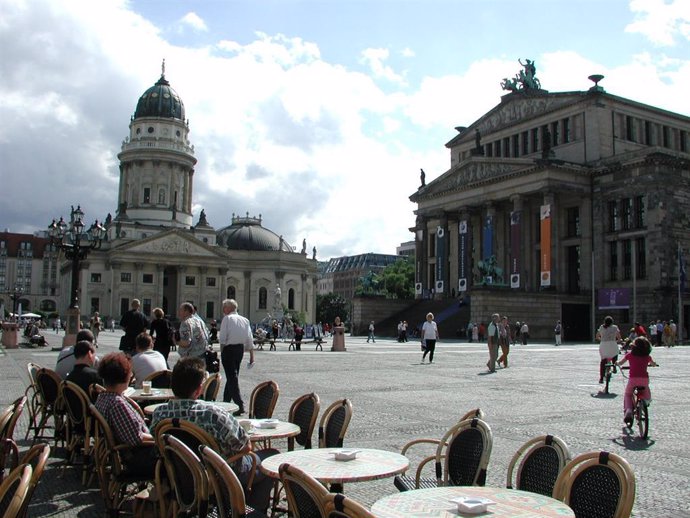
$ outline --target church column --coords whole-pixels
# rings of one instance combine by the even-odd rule
[[[307,280],[308,278],[306,273],[302,273],[301,276],[301,288],[300,288],[302,296],[301,297],[301,305],[296,311],[306,311],[307,305],[307,299],[308,295],[307,290]]]
[[[142,278],[143,263],[138,262],[134,264],[134,297],[141,299],[140,285]],[[143,306],[143,299],[142,304]]]
[[[218,273],[220,278],[219,289],[219,300],[222,301],[227,298],[227,276],[228,268],[218,268]],[[222,304],[220,308],[222,311]]]
[[[177,314],[177,309],[184,300],[185,302],[184,293],[184,282],[185,274],[187,270],[187,266],[177,266],[177,282],[176,295],[178,300],[174,301],[169,301],[169,303],[174,310],[174,314]]]
[[[513,205],[510,215],[510,258],[508,271],[509,283],[512,289],[518,289],[524,286],[523,271],[523,241],[522,237],[524,220],[523,215],[523,210],[524,198],[520,195],[514,195],[510,198]]]
[[[197,303],[198,310],[201,314],[205,314],[205,309],[202,312],[202,305],[205,308],[204,285],[205,287],[205,277],[208,269],[202,266],[198,268],[199,272],[198,301],[199,299],[198,305]]]
[[[156,265],[157,279],[157,291],[158,307],[163,308],[164,290],[164,275],[165,265],[159,264]]]
[[[427,232],[426,229],[426,219],[422,216],[417,216],[417,218],[415,229],[415,257],[416,261],[415,268],[415,298],[423,298],[423,291],[426,287],[426,266],[427,262],[426,251],[427,250],[425,245]]]
[[[245,317],[252,321],[253,309],[254,309],[251,304],[251,293],[252,289],[251,276],[251,271],[244,271],[244,300],[243,305],[245,309]]]
[[[495,281],[492,276],[486,275],[486,271],[487,264],[490,264],[495,261],[495,250],[494,246],[495,240],[495,226],[496,210],[492,203],[487,203],[484,207],[482,226],[481,249],[481,260],[484,265],[485,272],[481,281],[486,284],[491,284]]]

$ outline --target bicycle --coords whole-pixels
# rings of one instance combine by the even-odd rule
[[[640,438],[643,439],[647,439],[649,432],[649,407],[647,401],[639,396],[641,392],[647,388],[644,386],[635,386],[633,389],[633,403],[632,420],[626,422],[628,429],[632,431],[636,423],[638,429]],[[622,370],[629,370],[629,367],[621,367],[621,372],[624,378],[626,377]],[[651,366],[659,366],[656,363]]]
[[[605,365],[604,376],[605,384],[603,394],[609,394],[609,387],[612,374],[616,372],[616,368],[615,357],[607,358],[607,362]]]

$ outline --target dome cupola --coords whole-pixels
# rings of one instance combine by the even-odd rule
[[[179,119],[184,121],[185,117],[185,111],[183,102],[175,90],[171,87],[169,82],[165,78],[165,62],[163,61],[161,77],[155,84],[144,92],[139,99],[137,105],[133,118],[151,117]]]
[[[278,251],[293,252],[292,247],[280,236],[268,229],[264,228],[261,224],[262,220],[260,215],[258,218],[252,217],[247,213],[246,217],[232,215],[232,224],[217,231],[217,243],[231,250],[270,251]]]

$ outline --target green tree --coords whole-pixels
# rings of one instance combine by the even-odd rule
[[[386,267],[378,276],[388,298],[408,299],[414,297],[414,266],[413,262],[406,259],[400,259]]]
[[[332,293],[330,293],[323,295],[317,295],[316,310],[317,321],[324,323],[334,323],[335,317],[339,316],[344,323],[349,320],[349,304],[342,296]]]

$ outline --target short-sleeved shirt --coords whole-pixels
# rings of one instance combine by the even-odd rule
[[[647,369],[648,365],[652,363],[652,357],[648,355],[646,356],[636,356],[629,352],[624,357],[624,359],[628,360],[630,367],[629,374],[629,378],[648,378],[648,371]]]
[[[235,311],[224,316],[221,325],[219,337],[221,348],[230,344],[243,344],[245,352],[253,347],[253,338],[251,329],[251,325],[248,319],[240,315]]]
[[[206,401],[186,399],[173,399],[154,410],[150,426],[154,428],[160,421],[170,418],[178,418],[196,424],[207,432],[218,441],[223,452],[227,457],[235,455],[245,448],[249,440],[248,436],[233,416],[228,412]]]
[[[136,379],[135,388],[141,388],[141,383],[146,377],[155,372],[162,370],[166,370],[168,366],[163,355],[159,352],[151,349],[138,353],[132,357],[132,371]]]
[[[99,395],[95,405],[97,409],[103,416],[109,424],[118,443],[123,444],[128,444],[132,446],[139,446],[142,442],[142,435],[150,433],[143,419],[126,400],[122,395],[111,392],[104,392]]]
[[[438,335],[437,326],[436,322],[432,320],[433,321],[428,321],[424,322],[422,329],[422,335],[425,340],[436,340]]]
[[[203,358],[208,342],[206,338],[206,334],[202,328],[199,320],[190,316],[181,322],[179,332],[181,341],[189,341],[189,347],[178,347],[178,353],[180,357],[186,357]]]

